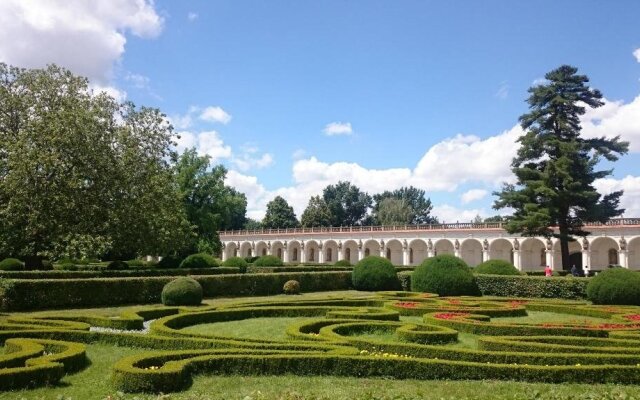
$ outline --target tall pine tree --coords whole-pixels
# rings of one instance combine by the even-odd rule
[[[584,236],[589,233],[582,229],[586,222],[604,222],[622,214],[624,210],[618,208],[622,190],[601,196],[593,186],[594,180],[611,175],[612,169],[596,170],[597,163],[603,158],[609,161],[615,161],[628,150],[628,142],[620,141],[619,135],[611,139],[601,138],[586,139],[580,136],[581,128],[579,117],[585,113],[585,106],[596,108],[603,105],[601,92],[586,85],[590,81],[586,75],[577,75],[577,69],[571,66],[564,65],[545,74],[546,83],[530,88],[528,101],[530,112],[520,117],[520,123],[526,133],[518,139],[521,145],[512,163],[512,170],[518,179],[516,185],[505,184],[501,192],[493,193],[499,197],[493,207],[497,209],[508,207],[515,209],[513,216],[506,222],[506,229],[511,233],[520,233],[526,236],[556,237],[560,240],[563,269],[569,269],[569,243],[576,236]]]

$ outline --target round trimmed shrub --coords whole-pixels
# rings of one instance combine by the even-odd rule
[[[349,260],[343,259],[338,261],[333,265],[336,266],[348,267],[352,266],[352,265]]]
[[[288,295],[300,294],[300,283],[296,280],[289,280],[284,284],[283,288],[283,292]]]
[[[0,270],[9,271],[19,271],[24,269],[24,265],[19,259],[13,258],[5,258],[4,260],[0,261]]]
[[[352,272],[352,283],[355,289],[359,290],[370,291],[398,290],[401,286],[394,266],[389,260],[383,257],[375,256],[367,256],[357,263]]]
[[[473,270],[474,272],[480,274],[505,275],[520,275],[520,273],[515,266],[508,262],[504,260],[488,260],[476,266]]]
[[[167,306],[180,306],[197,305],[201,304],[203,296],[203,290],[200,284],[192,278],[186,277],[180,277],[166,284],[163,288],[161,295],[162,303]]]
[[[248,264],[244,258],[240,257],[230,257],[222,263],[222,266],[227,267],[232,267],[245,268],[249,265]]]
[[[586,290],[588,299],[595,304],[614,305],[640,305],[640,273],[619,267],[620,268],[612,268],[601,272],[596,276],[590,279]]]
[[[106,267],[107,270],[122,270],[127,269],[130,267],[129,266],[126,262],[117,260],[115,261],[111,261]]]
[[[279,257],[271,255],[265,255],[255,260],[254,265],[254,266],[261,267],[275,267],[284,266],[283,262]]]
[[[480,291],[476,283],[475,278],[471,270],[465,262],[461,259],[452,255],[441,255],[434,257],[425,259],[413,272],[411,280],[411,291],[435,293],[441,296],[479,295]]]
[[[179,268],[181,263],[183,260],[183,258],[176,255],[168,255],[164,257],[155,265],[156,268],[165,269],[170,269]]]
[[[189,256],[183,260],[180,264],[180,268],[194,269],[201,268],[213,268],[218,267],[218,263],[216,259],[212,256],[208,254],[204,253],[197,253]]]

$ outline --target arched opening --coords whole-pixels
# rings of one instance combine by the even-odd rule
[[[240,246],[240,257],[252,257],[252,247],[251,242],[243,242]]]
[[[309,251],[309,260],[310,262],[314,262],[315,260],[315,250],[316,249],[312,248]]]
[[[640,237],[635,237],[628,241],[627,249],[628,253],[628,269],[640,270]]]
[[[332,262],[333,260],[333,253],[332,248],[327,248],[326,253],[326,261],[328,262]]]
[[[618,252],[616,249],[612,248],[608,250],[608,264],[611,265],[619,265]]]
[[[298,261],[298,248],[294,248],[293,251],[292,256],[292,260],[290,261]]]
[[[353,240],[349,240],[343,243],[344,254],[344,258],[350,262],[351,264],[355,264],[359,261],[358,258],[358,250],[357,243]]]
[[[544,241],[538,238],[529,237],[523,240],[520,247],[520,263],[522,271],[542,271],[546,266],[546,249]]]
[[[267,254],[267,243],[264,242],[264,241],[260,241],[256,243],[255,248],[255,252],[256,256],[266,256]]]
[[[553,256],[554,270],[559,270],[563,269],[570,270],[574,264],[577,267],[582,266],[582,247],[579,241],[571,241],[568,243],[569,247],[569,264],[563,267],[562,261],[561,244],[560,240],[556,240],[553,246]],[[580,259],[579,263],[576,262]]]
[[[237,255],[238,250],[237,246],[234,242],[230,242],[225,244],[225,248],[224,251],[226,255],[227,258],[234,257],[238,256]]]
[[[365,257],[368,257],[370,254],[370,249],[368,248],[366,248],[364,253]]]
[[[389,260],[391,260],[391,249],[389,248],[387,248],[386,253],[386,258]]]
[[[490,259],[498,259],[503,260],[509,262],[513,265],[513,246],[509,240],[502,238],[493,240],[490,244],[490,249],[489,251],[490,255]]]
[[[345,251],[345,259],[347,260],[351,260],[351,248],[346,248]]]
[[[276,252],[278,258],[281,259],[282,259],[282,248],[278,248],[277,250],[277,254]]]
[[[279,259],[284,260],[283,256],[284,254],[284,247],[281,241],[273,241],[271,245],[271,250],[272,254],[276,255]]]
[[[436,255],[440,255],[447,254],[454,255],[455,253],[454,245],[453,244],[450,240],[446,239],[439,239],[434,245],[434,254]]]
[[[319,251],[319,244],[314,240],[310,240],[305,243],[306,257],[306,262],[316,262],[318,257],[317,256],[317,255]]]
[[[403,249],[402,244],[398,239],[393,239],[388,241],[386,245],[387,249],[387,257],[391,262],[392,264],[397,265],[403,265]]]
[[[482,263],[482,245],[480,241],[476,239],[466,239],[461,243],[460,248],[461,257],[469,266],[474,267]]]
[[[364,254],[365,256],[376,255],[376,256],[380,255],[380,245],[378,241],[374,240],[368,240],[363,244],[365,251],[364,249]]]
[[[426,259],[428,255],[428,251],[427,244],[423,240],[419,239],[415,239],[409,243],[410,252],[409,256],[410,260],[409,263],[412,265],[418,265],[422,263]]]
[[[619,261],[618,254],[619,247],[617,241],[616,241],[610,237],[598,237],[590,242],[591,256],[591,262],[590,269],[598,270],[602,270],[606,268],[610,265],[617,265]]]

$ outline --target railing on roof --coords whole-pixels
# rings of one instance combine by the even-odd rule
[[[219,236],[245,235],[268,234],[287,234],[310,233],[338,233],[361,232],[400,231],[418,231],[441,230],[470,230],[493,229],[503,229],[503,222],[479,223],[457,223],[428,224],[416,225],[373,226],[322,227],[295,228],[273,229],[241,230],[220,231]],[[619,218],[612,219],[605,223],[598,222],[585,224],[585,227],[620,226],[635,225],[640,225],[640,218]]]

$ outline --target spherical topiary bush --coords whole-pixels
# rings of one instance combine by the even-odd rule
[[[106,269],[109,270],[122,270],[127,269],[130,267],[129,266],[126,262],[117,260],[116,261],[112,261],[107,265]]]
[[[222,264],[222,266],[227,267],[232,267],[245,268],[249,265],[248,264],[244,258],[238,257],[232,257],[225,260]]]
[[[473,274],[471,270],[463,260],[457,257],[450,255],[440,255],[435,257],[425,259],[421,265],[416,268],[412,275],[411,282],[411,287],[412,291],[435,293],[441,296],[479,295],[480,293]]]
[[[520,275],[520,273],[515,266],[508,262],[503,260],[487,260],[474,268],[473,271],[476,273],[482,274],[505,275]]]
[[[9,271],[16,271],[23,270],[24,268],[24,264],[19,260],[15,258],[5,258],[4,260],[0,261],[0,270]]]
[[[164,269],[168,269],[179,268],[181,263],[183,260],[182,258],[176,255],[168,255],[164,257],[156,264],[156,268]]]
[[[167,306],[178,306],[197,305],[201,304],[203,296],[203,290],[200,284],[194,279],[187,277],[179,277],[165,285],[162,291],[161,298],[163,304]]]
[[[343,259],[338,261],[334,264],[334,266],[338,266],[349,267],[353,265],[348,261],[350,260]]]
[[[211,268],[218,267],[218,263],[216,259],[212,256],[208,254],[204,253],[196,253],[198,254],[193,254],[184,259],[180,264],[180,268],[196,269],[199,268]]]
[[[372,291],[397,290],[400,288],[400,283],[394,266],[388,259],[377,256],[367,256],[357,263],[352,272],[352,284],[357,290]]]
[[[283,292],[288,295],[300,294],[300,283],[296,280],[289,280],[284,284],[283,288]]]
[[[640,305],[640,273],[622,268],[612,268],[599,273],[596,276],[590,279],[586,289],[588,299],[595,304],[620,305]]]
[[[254,266],[261,267],[273,267],[284,266],[283,262],[279,257],[271,255],[265,255],[255,260],[254,265]]]

